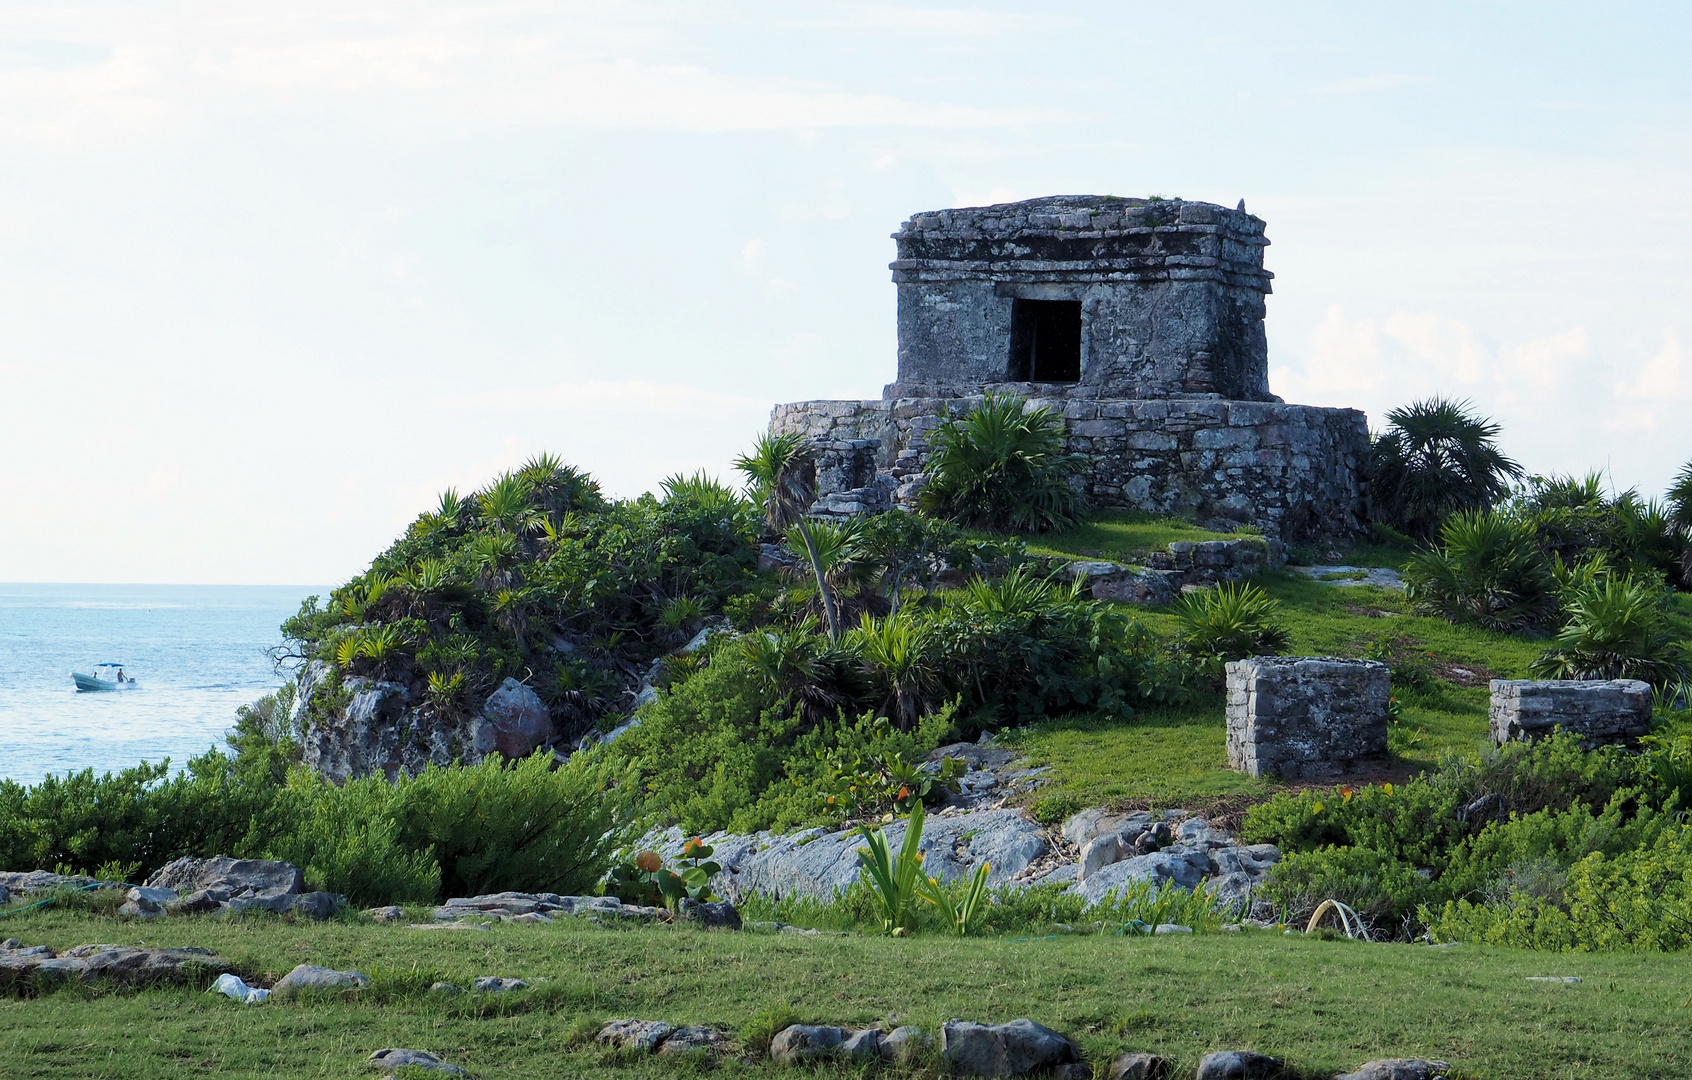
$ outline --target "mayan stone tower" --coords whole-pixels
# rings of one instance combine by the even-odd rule
[[[1081,482],[1096,505],[1176,515],[1225,528],[1250,523],[1285,541],[1342,540],[1365,530],[1367,508],[1361,471],[1369,445],[1363,412],[1286,404],[1269,392],[1264,316],[1272,275],[1263,269],[1264,222],[1249,213],[1197,201],[1056,195],[1017,203],[916,214],[894,234],[898,258],[890,265],[898,292],[898,368],[879,401],[804,401],[775,407],[771,430],[802,433],[814,444],[819,514],[842,515],[909,504],[921,487],[927,435],[948,415],[961,415],[990,391],[1012,391],[1065,417],[1069,447],[1092,462]]]

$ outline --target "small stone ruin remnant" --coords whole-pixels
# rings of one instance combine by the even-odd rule
[[[1649,733],[1653,702],[1651,686],[1643,681],[1623,679],[1617,680],[1492,680],[1490,704],[1491,733],[1494,742],[1523,741],[1548,735],[1558,727],[1583,738],[1587,748],[1614,743],[1628,744]]]
[[[1363,763],[1386,755],[1391,672],[1387,665],[1375,661],[1314,657],[1261,657],[1227,663],[1227,750],[1230,767],[1253,776],[1272,776],[1288,779],[1325,779],[1341,776]]]

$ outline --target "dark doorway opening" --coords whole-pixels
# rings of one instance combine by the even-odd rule
[[[1055,382],[1079,382],[1081,367],[1081,301],[1014,299],[1012,312],[1010,360],[1007,377],[1012,381]]]

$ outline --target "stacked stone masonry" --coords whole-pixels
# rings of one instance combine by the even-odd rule
[[[1331,779],[1383,758],[1387,751],[1388,705],[1390,697],[1390,668],[1379,662],[1319,657],[1315,658],[1255,658],[1227,663],[1226,741],[1229,766],[1254,777],[1273,776],[1285,779]]]
[[[1346,540],[1366,530],[1367,420],[1356,410],[1287,405],[1269,391],[1264,315],[1271,275],[1263,269],[1264,222],[1243,210],[1184,201],[1064,195],[1004,205],[916,214],[895,235],[899,256],[891,266],[898,293],[898,368],[880,401],[813,401],[777,406],[770,429],[811,439],[817,470],[815,514],[836,517],[912,505],[923,484],[929,436],[945,417],[963,415],[987,393],[1011,391],[1063,416],[1070,448],[1090,463],[1078,481],[1095,504],[1225,523],[1249,523],[1288,541]]]
[[[1362,473],[1369,447],[1364,413],[1273,403],[1195,399],[1119,401],[1033,398],[1029,404],[1059,411],[1068,426],[1068,449],[1089,460],[1079,484],[1099,507],[1131,509],[1232,525],[1251,524],[1289,543],[1359,535],[1367,521],[1366,485]],[[921,485],[928,435],[947,415],[964,415],[980,398],[800,402],[775,406],[770,431],[803,435],[812,443],[818,461],[817,512],[835,516],[913,506]]]
[[[1636,680],[1495,680],[1491,681],[1490,718],[1493,742],[1500,743],[1544,737],[1559,728],[1582,737],[1588,748],[1611,744],[1630,744],[1649,733],[1652,714],[1652,690],[1648,683]]]

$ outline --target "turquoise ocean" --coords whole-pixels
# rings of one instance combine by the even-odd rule
[[[282,642],[279,627],[309,594],[326,595],[327,589],[299,587],[0,584],[0,777],[32,785],[47,775],[92,768],[99,773],[169,758],[174,772],[194,756],[222,743],[238,708],[277,688],[285,679],[275,668],[268,650]],[[139,687],[121,692],[77,693],[69,673],[104,661],[120,662]]]

